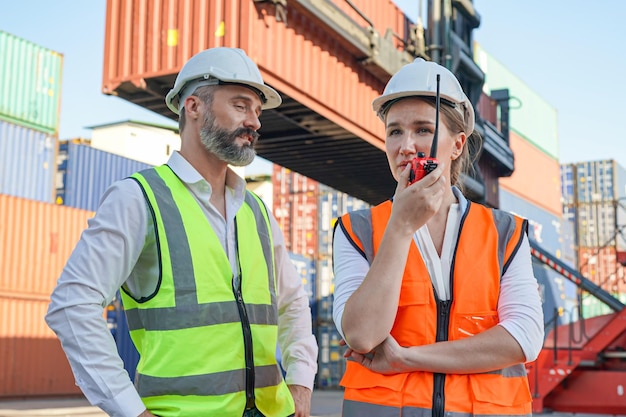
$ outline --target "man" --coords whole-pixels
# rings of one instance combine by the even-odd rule
[[[318,349],[311,331],[311,316],[306,295],[286,251],[277,223],[258,197],[245,190],[245,183],[227,165],[245,166],[254,160],[261,110],[278,107],[282,100],[276,91],[264,84],[257,66],[241,49],[215,48],[199,52],[184,65],[165,101],[180,117],[181,151],[173,154],[166,165],[137,173],[109,187],[97,212],[82,235],[55,288],[45,321],[58,334],[80,387],[89,401],[113,416],[308,416]],[[141,356],[134,387],[125,371],[101,312],[120,288],[133,340]],[[276,343],[281,347],[286,375],[284,382],[275,360]]]

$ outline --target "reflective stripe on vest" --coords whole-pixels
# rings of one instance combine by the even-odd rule
[[[158,290],[152,296],[136,301],[125,291],[121,291],[133,340],[140,354],[136,386],[146,405],[155,414],[163,416],[222,415],[241,415],[246,404],[244,347],[241,318],[232,288],[232,270],[227,256],[197,201],[168,166],[162,166],[132,175],[141,187],[153,219],[158,249],[160,274]],[[294,406],[275,359],[278,314],[271,228],[264,204],[252,193],[246,192],[245,201],[235,217],[243,297],[253,339],[256,407],[267,415],[287,416],[294,412]]]
[[[529,415],[531,411],[531,399],[524,365],[520,364],[483,374],[460,375],[446,374],[444,392],[435,391],[432,373],[423,372],[389,375],[381,375],[370,371],[356,363],[349,361],[341,383],[344,387],[344,416],[373,415],[395,416],[416,415],[432,415],[434,394],[443,399],[446,415]],[[479,333],[498,324],[497,305],[501,278],[521,243],[527,224],[525,220],[497,210],[492,210],[470,202],[461,220],[457,245],[452,263],[450,280],[452,295],[447,340],[456,340]],[[435,343],[438,322],[437,301],[427,268],[416,245],[412,242],[408,254],[396,319],[391,332],[401,346],[412,346]],[[387,201],[371,209],[354,212],[342,216],[338,223],[351,243],[371,265],[381,242],[391,211],[392,203]]]

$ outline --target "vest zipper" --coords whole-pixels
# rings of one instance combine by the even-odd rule
[[[434,374],[433,399],[433,417],[443,417],[445,413],[445,382],[446,374],[436,373]],[[436,342],[448,341],[448,333],[450,313],[451,303],[450,299],[443,301],[438,301],[437,306],[437,329]]]
[[[244,341],[246,376],[246,409],[255,408],[255,393],[254,395],[255,378],[253,352],[253,345],[250,324],[245,305],[241,291],[241,274],[238,280],[233,279],[232,281],[233,291],[237,304],[241,321]],[[237,280],[238,285],[234,284]]]

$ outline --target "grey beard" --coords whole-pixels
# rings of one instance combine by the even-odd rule
[[[200,132],[200,138],[205,148],[221,160],[233,166],[246,166],[253,162],[256,155],[254,147],[258,138],[259,134],[251,129],[245,128],[240,128],[233,131],[229,131],[225,129],[218,128],[214,126],[214,119],[207,118],[203,127]],[[250,145],[239,146],[236,142],[237,136],[248,135],[252,136],[253,140]]]

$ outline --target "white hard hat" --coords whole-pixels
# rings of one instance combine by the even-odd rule
[[[220,82],[239,84],[250,87],[258,93],[261,99],[263,109],[271,109],[279,106],[282,100],[277,91],[264,84],[261,74],[257,66],[246,54],[243,50],[237,48],[217,47],[199,52],[188,60],[179,73],[175,81],[174,86],[167,95],[165,99],[167,106],[177,115],[184,104],[185,99],[192,94],[201,85],[216,85]]]
[[[436,75],[440,74],[440,97],[442,101],[454,105],[463,117],[466,129],[465,133],[469,136],[474,130],[474,110],[472,104],[463,91],[456,77],[446,68],[434,62],[426,61],[422,58],[416,58],[413,62],[404,66],[390,79],[385,88],[383,94],[374,100],[372,105],[379,118],[384,121],[385,115],[391,104],[401,98],[417,96],[435,97],[437,88]]]

